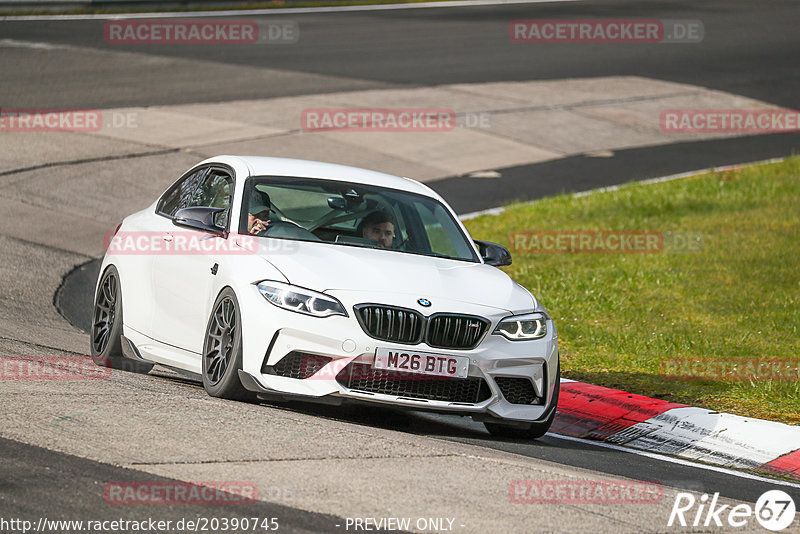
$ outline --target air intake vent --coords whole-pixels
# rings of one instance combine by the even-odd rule
[[[501,392],[508,402],[512,404],[533,405],[543,404],[543,398],[537,397],[532,383],[529,379],[521,377],[495,377],[494,379]]]
[[[470,404],[480,403],[491,397],[491,392],[488,385],[484,379],[479,377],[455,378],[432,376],[423,376],[407,373],[401,373],[379,369],[373,369],[369,364],[351,363],[337,375],[336,380],[343,386],[353,390],[411,398]]]
[[[291,352],[270,368],[269,366],[265,366],[262,372],[292,378],[301,379],[305,379],[315,374],[323,367],[333,359],[333,358],[299,352]]]

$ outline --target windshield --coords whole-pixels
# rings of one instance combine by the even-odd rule
[[[446,208],[438,201],[429,197],[398,190],[368,185],[320,179],[285,177],[257,177],[246,180],[239,233],[251,233],[264,237],[323,242],[337,245],[375,248],[398,252],[479,262],[470,241]],[[269,225],[253,225],[253,221],[269,220]]]

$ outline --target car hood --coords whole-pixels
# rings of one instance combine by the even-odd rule
[[[423,256],[392,251],[321,243],[293,242],[291,247],[282,247],[280,251],[263,253],[262,257],[280,271],[292,284],[319,291],[361,291],[375,293],[412,295],[416,298],[434,299],[438,298],[483,305],[515,313],[529,311],[536,307],[536,302],[530,293],[498,268],[478,263]]]

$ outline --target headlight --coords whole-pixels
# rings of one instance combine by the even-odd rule
[[[347,313],[341,303],[336,299],[322,293],[275,281],[262,281],[256,285],[260,293],[271,303],[281,308],[300,313],[317,317],[326,317],[334,315],[341,315],[347,317]]]
[[[530,340],[539,339],[547,335],[547,316],[543,313],[538,312],[524,315],[509,317],[501,321],[496,328],[493,333],[502,335],[508,339],[513,341],[522,340]]]

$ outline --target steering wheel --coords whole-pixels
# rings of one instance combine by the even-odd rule
[[[266,228],[255,233],[254,235],[262,237],[268,237],[268,233],[272,230],[279,229],[301,229],[303,228],[293,222],[289,221],[274,221],[269,224]]]

